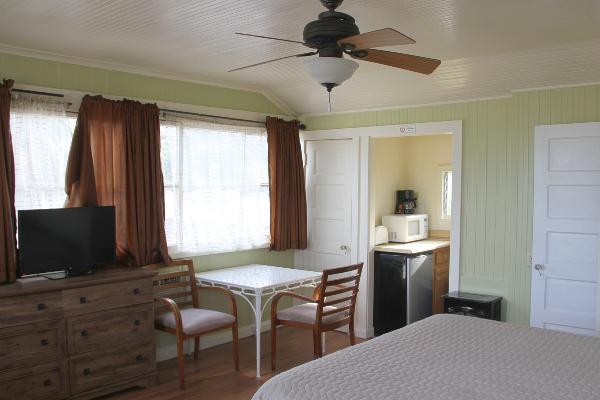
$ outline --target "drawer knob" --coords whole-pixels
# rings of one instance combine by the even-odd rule
[[[83,374],[86,375],[90,375],[92,372],[90,368],[86,368],[83,370]]]
[[[142,323],[138,320],[135,320],[134,323],[135,326],[138,326]]]
[[[87,337],[88,335],[88,331],[86,330],[82,330],[81,332],[81,336],[83,337]]]
[[[41,311],[41,310],[45,310],[45,308],[46,308],[44,303],[40,303],[37,305],[37,309]]]
[[[139,288],[135,288],[134,290],[133,288],[133,294],[136,295],[140,294],[140,290]]]
[[[47,346],[49,343],[48,339],[42,339],[41,341],[41,345],[43,346]]]
[[[87,298],[85,297],[80,297],[80,303],[83,304],[87,302]]]
[[[143,355],[137,355],[136,357],[136,361],[140,362],[143,361],[144,361],[144,359]]]
[[[50,379],[48,379],[44,381],[43,384],[43,385],[47,387],[47,386],[51,386],[52,382]]]

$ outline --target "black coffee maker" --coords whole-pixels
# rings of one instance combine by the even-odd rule
[[[399,190],[396,194],[396,207],[395,214],[414,214],[415,210],[417,206],[417,200],[415,194],[413,190]]]

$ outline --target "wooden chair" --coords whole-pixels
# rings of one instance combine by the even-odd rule
[[[169,267],[162,264],[145,265],[145,269],[166,270],[157,274],[154,279],[155,323],[156,329],[175,335],[177,339],[177,348],[180,388],[185,390],[185,382],[184,367],[185,363],[184,342],[188,339],[194,338],[194,360],[198,360],[200,341],[200,336],[224,329],[231,329],[233,337],[234,365],[236,370],[239,370],[238,323],[236,302],[234,296],[229,290],[222,288],[196,285],[195,275],[192,260],[174,260]],[[230,314],[200,308],[198,291],[214,291],[224,294],[230,303]],[[179,272],[176,267],[183,267]]]
[[[351,346],[355,344],[354,321],[355,306],[363,263],[344,267],[324,270],[321,284],[314,290],[313,299],[288,291],[278,293],[274,298],[271,308],[271,356],[272,370],[276,369],[276,333],[278,326],[290,326],[305,329],[313,330],[313,349],[315,357],[322,357],[323,353],[321,339],[322,333],[340,328],[345,325],[349,325],[349,338]],[[277,307],[280,299],[286,296],[308,301],[308,303],[277,311]]]

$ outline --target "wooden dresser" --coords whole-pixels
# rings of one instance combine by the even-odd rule
[[[154,337],[153,293],[152,278],[155,272],[137,268],[102,268],[94,275],[53,281],[42,278],[31,278],[0,286],[0,400],[29,399],[89,399],[134,386],[146,386],[152,384],[156,376]]]

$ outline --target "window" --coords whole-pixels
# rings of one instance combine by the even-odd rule
[[[14,96],[11,106],[11,132],[15,165],[16,184],[15,191],[15,205],[17,210],[32,209],[55,208],[63,207],[66,199],[65,186],[65,173],[71,141],[74,130],[76,119],[65,115],[65,104],[52,102],[42,97],[18,94]]]
[[[270,217],[268,174],[268,153],[265,129],[221,124],[173,117],[166,115],[161,126],[161,156],[165,187],[165,222],[167,241],[171,252],[180,255],[184,253],[203,254],[244,250],[269,246]]]
[[[451,216],[452,189],[452,171],[443,171],[442,174],[442,219],[449,219]]]

